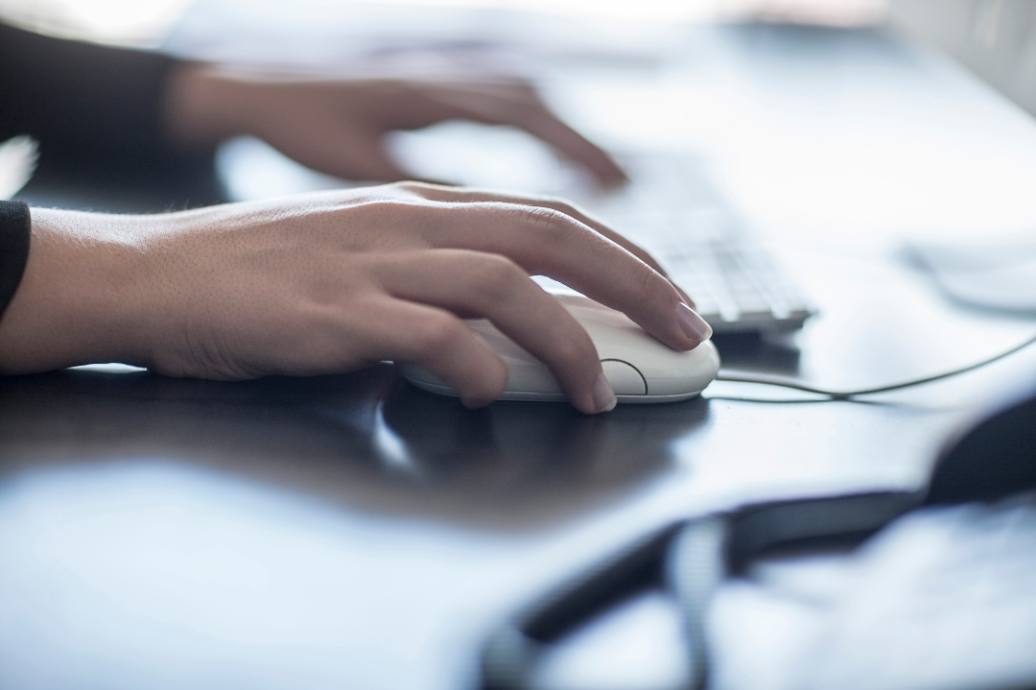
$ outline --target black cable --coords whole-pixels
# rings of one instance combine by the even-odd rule
[[[972,364],[952,370],[916,379],[868,388],[841,391],[812,386],[789,379],[770,378],[763,376],[750,376],[721,373],[715,380],[720,381],[775,386],[823,396],[835,400],[849,400],[859,397],[914,387],[961,375],[986,366],[1016,353],[1036,343],[1036,334],[1023,342],[1007,350],[988,358]]]

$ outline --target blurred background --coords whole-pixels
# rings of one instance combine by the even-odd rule
[[[386,0],[382,2],[333,2],[310,0],[302,3],[292,3],[292,7],[301,11],[340,12],[352,13],[393,7],[405,10],[423,7],[434,7],[466,10],[491,8],[556,14],[660,20],[696,20],[755,16],[846,24],[877,20],[885,8],[883,0],[650,0],[634,3],[587,0],[564,0],[560,2],[545,0]],[[93,2],[78,2],[74,0],[4,0],[0,5],[6,15],[35,28],[89,37],[106,42],[147,44],[154,41],[192,4],[192,0],[100,0]],[[237,6],[239,10],[263,14],[280,9],[284,4],[268,0],[230,0],[224,4]]]
[[[462,13],[468,23],[474,15],[497,19],[501,14],[520,13],[541,19],[552,16],[575,18],[638,24],[752,20],[843,26],[871,25],[886,22],[941,47],[1026,108],[1036,113],[1036,42],[1028,29],[1036,15],[1036,5],[1028,0],[642,0],[636,3],[581,0],[384,0],[380,2],[328,2],[324,0],[305,0],[288,4],[269,0],[223,0],[202,3],[208,7],[219,4],[224,12],[259,18],[283,14],[288,8],[296,17],[314,13],[327,18],[340,17],[345,24],[363,25],[372,18],[413,19],[434,8],[444,25],[452,24],[443,12]],[[0,0],[0,13],[10,21],[45,32],[81,37],[100,42],[158,46],[195,2],[190,0]],[[426,22],[402,22],[402,26],[435,29]]]
[[[696,227],[741,225],[780,239],[780,251],[809,250],[839,240],[833,251],[863,256],[876,252],[894,253],[939,238],[1007,237],[1008,256],[1036,223],[1030,192],[1031,159],[1023,146],[1036,104],[1036,4],[1027,0],[653,0],[606,2],[595,0],[295,0],[289,3],[267,0],[0,0],[0,18],[37,31],[105,43],[158,49],[190,59],[321,73],[386,66],[406,72],[511,73],[531,79],[552,109],[619,159],[642,191],[665,192],[684,204],[678,215]],[[416,132],[390,132],[384,144],[414,177],[571,198],[633,236],[659,205],[635,189],[616,204],[595,197],[578,171],[535,140],[513,129],[449,122]],[[365,182],[332,178],[304,167],[258,139],[244,137],[223,143],[204,187],[123,194],[142,180],[135,174],[99,185],[78,172],[60,181],[43,154],[39,183],[28,192],[36,203],[75,204],[116,211],[147,211],[214,202],[265,198]],[[659,165],[662,157],[678,158],[680,169]],[[103,201],[101,191],[120,191]],[[119,174],[106,163],[103,175]],[[987,122],[998,122],[992,138]],[[201,181],[201,173],[180,180]]]
[[[294,69],[313,74],[375,73],[384,68],[410,74],[516,74],[532,81],[553,111],[619,159],[635,183],[621,195],[603,199],[583,171],[519,130],[450,121],[417,131],[389,132],[382,144],[412,177],[573,199],[669,261],[668,238],[641,230],[647,226],[693,227],[701,243],[734,236],[734,228],[748,229],[794,265],[794,273],[809,277],[819,249],[833,255],[903,259],[957,270],[979,243],[998,239],[983,267],[1002,266],[1022,245],[1032,257],[1031,154],[1025,146],[1036,107],[1036,3],[1025,0],[651,0],[608,2],[589,0],[295,0],[289,3],[266,0],[0,0],[0,18],[38,31],[104,43],[159,49],[182,57],[261,68]],[[108,162],[84,171],[57,169],[45,151],[27,197],[35,203],[120,211],[148,211],[273,197],[368,182],[334,178],[307,168],[257,138],[240,137],[224,142],[204,168],[159,185],[131,170],[125,175]],[[1019,300],[1017,273],[1028,283],[1031,260],[1021,272],[1011,267],[994,302],[1032,309],[1031,289]],[[988,303],[990,276],[977,289],[969,273],[966,301]],[[808,290],[814,296],[831,292],[826,277]],[[673,240],[684,248],[689,239],[682,233]]]

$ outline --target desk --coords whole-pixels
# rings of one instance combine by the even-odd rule
[[[593,419],[559,405],[497,404],[477,412],[409,387],[388,364],[341,376],[226,383],[164,379],[117,367],[95,367],[0,381],[0,686],[24,688],[338,688],[440,690],[467,687],[479,639],[499,617],[587,556],[678,515],[756,497],[859,487],[915,485],[947,432],[976,410],[986,396],[1035,371],[1036,353],[1028,352],[964,378],[863,403],[760,402],[771,393],[717,383],[699,400],[658,407],[626,407]],[[659,124],[713,155],[735,200],[762,232],[781,238],[785,253],[823,313],[801,333],[781,339],[720,341],[726,363],[837,386],[892,381],[970,362],[1018,342],[1033,329],[1033,321],[957,310],[897,258],[893,247],[904,232],[1032,228],[1036,217],[1027,176],[1036,168],[1036,129],[1023,116],[951,67],[878,32],[733,27],[695,32],[683,75],[682,110],[659,112]],[[612,678],[650,657],[655,669],[678,670],[679,649],[651,616],[612,658]],[[164,192],[164,207],[186,203],[172,187],[138,198],[125,189],[91,190],[94,208],[148,206]],[[62,198],[45,174],[25,193],[29,200]]]

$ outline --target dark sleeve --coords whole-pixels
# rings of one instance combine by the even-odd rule
[[[0,24],[0,139],[19,134],[29,134],[39,140],[42,160],[92,158],[119,159],[134,164],[158,161],[176,155],[164,135],[161,115],[166,84],[175,59],[157,53],[114,48],[47,37]]]
[[[30,232],[30,216],[28,207],[22,202],[0,201],[0,318],[16,292],[24,271],[28,256]]]

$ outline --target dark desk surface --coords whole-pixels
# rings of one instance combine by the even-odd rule
[[[233,383],[169,380],[115,365],[0,381],[0,687],[453,689],[466,686],[479,637],[498,617],[589,554],[678,514],[749,498],[865,486],[904,486],[920,481],[935,448],[983,399],[1034,371],[1036,353],[1028,352],[965,378],[863,403],[820,403],[730,384],[716,384],[699,400],[667,406],[625,407],[600,418],[583,417],[561,405],[497,404],[476,413],[407,386],[389,364],[342,376]],[[896,257],[902,234],[1033,227],[1036,209],[1018,171],[1036,167],[1036,129],[1018,113],[954,70],[878,34],[734,29],[701,36],[685,96],[696,112],[662,123],[700,129],[683,132],[690,147],[708,138],[737,202],[765,233],[772,233],[823,313],[802,332],[785,338],[720,340],[727,365],[791,375],[833,386],[880,383],[961,365],[1006,348],[1029,334],[1033,321],[957,309]],[[28,199],[123,208],[179,205],[187,198],[165,188],[146,198],[66,186],[45,173],[27,192]],[[646,624],[624,640],[609,672],[617,677],[643,666],[671,669],[676,650],[665,628]],[[729,99],[709,99],[723,81]]]

